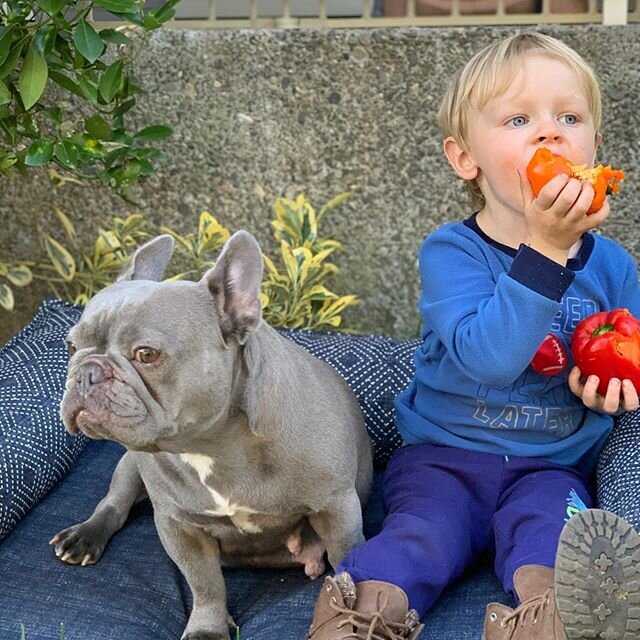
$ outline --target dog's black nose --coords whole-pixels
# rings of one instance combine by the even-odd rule
[[[92,385],[98,384],[106,378],[104,369],[98,364],[94,362],[89,362],[82,365],[79,369],[76,375],[77,384],[79,385],[82,395],[86,395]]]

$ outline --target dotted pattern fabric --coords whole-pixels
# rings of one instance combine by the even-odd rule
[[[615,513],[623,518],[637,530],[640,531],[640,409],[633,412],[627,412],[616,418],[616,423],[600,455],[597,470],[597,490],[599,506],[604,509]]]
[[[0,541],[4,538],[39,500],[64,476],[87,442],[85,436],[72,436],[66,432],[59,416],[59,407],[63,392],[68,360],[65,338],[71,326],[76,323],[81,313],[80,308],[65,302],[54,300],[43,303],[32,321],[0,350]]]
[[[70,436],[64,428],[59,417],[59,405],[63,393],[68,359],[65,341],[67,332],[79,319],[82,308],[60,300],[50,300],[43,303],[32,321],[0,350],[0,541],[4,538],[30,509],[64,476],[87,442],[84,436]],[[374,446],[374,460],[377,467],[384,467],[393,451],[401,444],[401,438],[395,427],[394,399],[410,382],[414,374],[413,356],[420,340],[397,340],[382,336],[366,336],[298,330],[279,330],[281,334],[334,367],[354,392],[362,408],[367,428]],[[618,416],[613,431],[600,455],[597,472],[598,501],[601,507],[617,513],[640,531],[640,410]]]
[[[325,361],[340,373],[355,394],[363,411],[365,422],[374,447],[374,463],[377,468],[385,466],[394,450],[401,445],[402,439],[395,426],[394,398],[409,385],[415,370],[413,356],[420,343],[418,339],[408,340],[398,340],[383,336],[342,334],[330,332],[314,332],[298,330],[280,330],[281,334],[287,337],[313,355]]]
[[[66,473],[88,441],[84,435],[72,436],[66,432],[59,416],[59,406],[63,394],[68,361],[65,339],[69,330],[79,319],[83,308],[60,300],[50,300],[43,303],[33,320],[16,336],[0,350],[0,540],[6,536],[24,516]],[[377,467],[385,466],[391,454],[402,442],[394,424],[394,399],[409,383],[414,373],[413,356],[419,340],[397,340],[381,336],[360,336],[330,332],[314,332],[299,330],[280,330],[281,334],[290,339],[310,353],[333,366],[353,390],[362,408],[366,424],[374,446],[374,461]]]

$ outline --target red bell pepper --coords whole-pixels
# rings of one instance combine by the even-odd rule
[[[608,166],[598,165],[592,168],[588,168],[584,165],[573,165],[564,157],[554,154],[548,148],[538,148],[532,157],[527,167],[527,176],[532,186],[533,192],[537,196],[544,185],[557,175],[564,173],[583,182],[590,182],[594,189],[594,197],[587,214],[595,213],[603,206],[605,198],[608,193],[617,193],[620,189],[619,182],[624,179],[624,172],[620,170],[615,170]]]
[[[584,377],[595,375],[599,377],[598,393],[605,396],[610,378],[630,379],[640,393],[640,322],[632,316],[627,309],[618,309],[593,314],[582,320],[577,326],[572,338],[571,348],[577,365]]]

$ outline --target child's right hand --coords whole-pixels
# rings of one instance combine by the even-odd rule
[[[589,183],[583,183],[564,174],[556,176],[543,187],[536,198],[525,172],[519,172],[520,184],[523,201],[523,211],[528,234],[526,244],[540,253],[565,266],[569,250],[583,234],[603,223],[609,215],[610,209],[607,199],[599,211],[590,215],[586,215],[594,196],[593,186]]]

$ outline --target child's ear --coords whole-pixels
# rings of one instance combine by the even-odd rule
[[[595,165],[597,161],[597,153],[600,146],[602,142],[603,138],[602,134],[598,131],[595,135],[594,148],[594,155],[592,161],[592,163],[595,167]]]
[[[443,151],[449,163],[459,177],[465,180],[474,180],[478,175],[478,167],[468,151],[463,149],[453,137],[447,137],[443,142]]]

